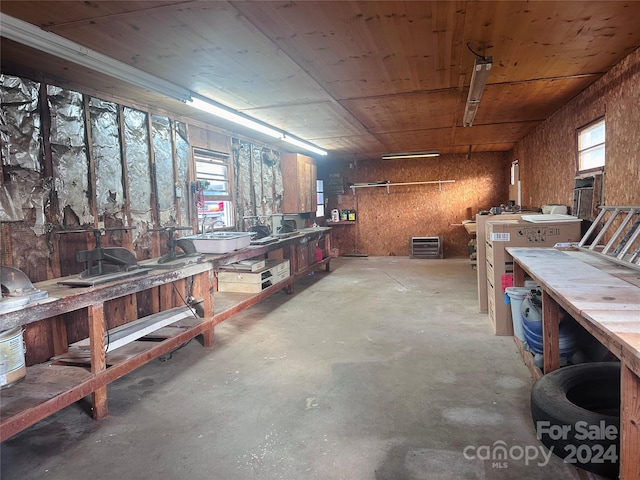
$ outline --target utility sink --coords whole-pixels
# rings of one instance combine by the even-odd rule
[[[187,236],[181,238],[192,242],[197,252],[201,253],[218,254],[222,254],[245,248],[249,245],[254,232],[233,232],[225,231],[223,232],[216,232]]]

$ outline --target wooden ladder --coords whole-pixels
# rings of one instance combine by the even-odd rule
[[[615,262],[640,270],[640,206],[613,206],[611,207],[600,207],[600,212],[579,243],[577,248],[601,255]]]

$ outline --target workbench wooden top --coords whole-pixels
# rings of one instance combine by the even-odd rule
[[[592,333],[597,329],[597,338],[616,355],[627,363],[636,374],[640,376],[640,272],[617,265],[613,266],[602,260],[594,260],[590,253],[575,251],[561,251],[549,248],[524,248],[508,247],[507,250],[518,264],[546,291],[573,314],[577,313],[580,318],[575,318]]]
[[[169,268],[149,270],[143,274],[124,278],[88,287],[71,287],[59,283],[72,279],[77,279],[77,275],[61,278],[57,278],[35,283],[34,287],[48,293],[48,297],[31,303],[18,310],[0,313],[0,331],[8,330],[17,326],[21,326],[109,300],[145,290],[204,272],[211,269],[216,270],[223,265],[266,254],[270,251],[288,247],[297,243],[309,241],[328,233],[331,229],[326,226],[299,230],[289,237],[283,238],[273,243],[261,246],[249,246],[243,249],[223,254],[205,254],[198,261]],[[145,261],[140,261],[140,266],[145,267]]]

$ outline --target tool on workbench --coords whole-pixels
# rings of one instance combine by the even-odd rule
[[[117,231],[129,231],[136,227],[109,227],[107,228],[79,229],[75,230],[59,230],[57,234],[68,234],[93,233],[96,245],[94,249],[76,252],[76,261],[85,263],[85,269],[76,279],[65,280],[58,283],[71,286],[89,286],[131,276],[145,274],[149,269],[139,268],[135,254],[123,247],[102,247],[102,236],[108,232]]]
[[[0,266],[0,282],[1,286],[0,301],[0,313],[3,313],[18,309],[32,302],[43,299],[48,297],[48,293],[35,288],[26,274],[17,268],[6,266]]]
[[[148,229],[149,232],[167,232],[167,248],[168,250],[166,254],[157,259],[156,264],[165,264],[189,257],[193,257],[193,261],[198,259],[194,257],[201,257],[203,256],[201,254],[197,253],[192,241],[182,238],[175,238],[175,231],[193,231],[193,227],[176,227],[172,226],[155,229]],[[177,246],[181,250],[179,251],[175,250]]]

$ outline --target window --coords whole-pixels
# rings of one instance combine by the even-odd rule
[[[234,224],[231,188],[231,177],[229,156],[223,153],[194,148],[193,153],[196,168],[197,190],[196,199],[199,224],[203,226],[203,231],[228,227]]]
[[[317,195],[317,206],[316,217],[324,217],[325,215],[324,195],[323,188],[323,180],[317,180],[317,185],[316,189]]]
[[[605,163],[605,122],[604,118],[584,127],[578,130],[577,135],[578,165],[578,173],[592,171],[603,170]]]

